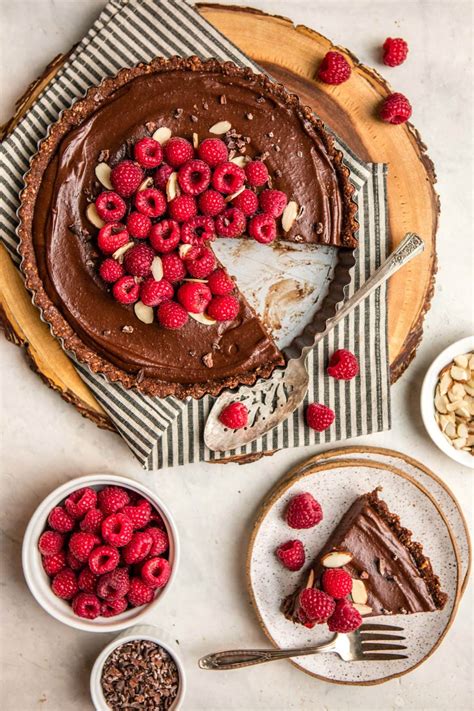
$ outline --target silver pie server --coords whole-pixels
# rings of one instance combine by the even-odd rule
[[[308,389],[309,379],[306,363],[308,354],[333,328],[391,276],[412,259],[424,250],[424,241],[414,233],[408,233],[387,259],[351,297],[344,302],[333,317],[327,321],[324,331],[316,334],[313,343],[303,348],[299,357],[289,359],[285,368],[275,370],[270,379],[260,381],[253,387],[242,387],[237,390],[224,392],[216,400],[209,414],[204,431],[204,441],[209,450],[222,452],[240,447],[260,437],[289,417],[302,402]],[[226,406],[235,401],[239,401],[245,404],[249,412],[248,425],[244,428],[235,431],[227,428],[219,421],[219,414]]]

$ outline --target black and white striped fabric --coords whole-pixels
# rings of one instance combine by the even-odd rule
[[[335,441],[390,428],[390,401],[386,323],[386,289],[381,287],[314,350],[309,359],[310,385],[305,403],[287,421],[259,440],[237,450],[218,454],[211,452],[204,446],[202,434],[207,415],[213,401],[210,397],[182,402],[172,398],[161,399],[148,397],[135,390],[129,391],[91,372],[81,364],[74,362],[78,372],[112,420],[131,450],[146,469],[150,470],[196,462],[220,459],[230,456]],[[61,112],[90,87],[123,67],[150,60],[155,56],[192,55],[230,61],[262,70],[208,23],[185,0],[111,0],[93,26],[11,135],[3,142],[0,181],[2,191],[0,237],[15,263],[19,264],[16,233],[19,196],[30,160],[49,125],[57,119]],[[363,163],[345,145],[338,141],[357,191],[360,248],[350,292],[358,288],[387,255],[387,230],[385,165]],[[336,381],[325,376],[325,366],[332,351],[344,346],[358,355],[361,368],[360,376],[349,382]],[[336,411],[336,424],[320,435],[304,426],[303,411],[308,401],[321,401]]]

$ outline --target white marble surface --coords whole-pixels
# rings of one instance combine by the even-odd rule
[[[467,592],[451,631],[435,655],[414,673],[380,687],[351,689],[315,681],[284,662],[240,672],[214,674],[198,671],[196,659],[214,649],[267,644],[255,620],[245,588],[244,561],[248,532],[260,499],[291,465],[304,460],[316,450],[286,451],[246,467],[199,465],[155,474],[159,491],[174,513],[181,533],[183,556],[176,587],[152,621],[179,641],[188,674],[189,690],[185,708],[193,711],[282,709],[418,709],[468,711],[472,701],[472,593]],[[387,35],[406,37],[410,45],[410,62],[395,70],[381,70],[414,102],[413,120],[428,145],[438,172],[442,209],[439,237],[439,272],[433,305],[425,323],[425,336],[417,358],[393,390],[393,431],[356,440],[360,443],[396,448],[424,461],[450,485],[470,517],[473,473],[438,453],[424,432],[419,415],[418,400],[422,376],[435,354],[451,342],[472,332],[472,217],[470,175],[472,104],[469,93],[471,1],[399,0],[291,0],[247,0],[263,10],[291,17],[350,47],[365,63],[376,64],[376,48]],[[88,692],[88,675],[93,659],[109,638],[73,631],[48,617],[30,596],[21,574],[20,547],[23,530],[34,507],[55,486],[76,475],[106,470],[147,479],[117,436],[97,429],[51,391],[26,366],[20,351],[0,338],[2,393],[2,599],[2,708],[6,711],[88,711],[91,707]],[[2,63],[0,121],[10,116],[15,99],[53,56],[64,50],[83,35],[104,3],[100,0],[0,0]]]

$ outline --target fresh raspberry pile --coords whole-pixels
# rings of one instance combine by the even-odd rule
[[[112,166],[110,181],[113,189],[102,192],[95,199],[96,212],[105,224],[99,229],[97,240],[98,251],[104,256],[98,267],[99,275],[116,300],[125,305],[141,303],[149,309],[154,309],[154,318],[164,329],[179,330],[196,314],[206,314],[209,323],[234,320],[241,310],[233,281],[219,265],[208,245],[217,237],[237,238],[245,234],[262,243],[272,243],[279,231],[279,220],[288,201],[286,193],[266,187],[270,177],[264,162],[257,160],[247,162],[245,169],[230,160],[226,143],[219,138],[206,138],[196,148],[184,137],[174,136],[163,145],[146,135],[129,148],[129,157]]]
[[[110,617],[120,614],[128,608],[141,606],[150,602],[158,590],[166,585],[172,572],[168,558],[169,542],[164,523],[159,513],[150,503],[133,492],[122,487],[110,486],[97,491],[88,487],[76,491],[49,513],[47,529],[41,534],[38,543],[44,570],[51,579],[51,589],[56,596],[69,602],[75,614],[86,619],[93,619],[99,616]],[[152,152],[152,146],[143,145],[148,161],[156,160],[159,154]]]

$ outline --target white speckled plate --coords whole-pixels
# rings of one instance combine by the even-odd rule
[[[387,464],[352,459],[318,464],[311,466],[283,483],[264,504],[251,538],[247,563],[249,591],[263,630],[277,647],[288,648],[326,642],[332,635],[323,624],[311,630],[287,620],[280,611],[281,602],[304,579],[304,573],[292,573],[283,568],[273,552],[279,544],[297,536],[302,540],[307,551],[307,567],[347,509],[356,497],[379,486],[383,487],[381,495],[391,510],[400,516],[402,524],[413,531],[413,539],[423,544],[425,552],[431,559],[435,571],[440,577],[442,588],[449,596],[444,610],[430,613],[369,618],[374,622],[378,621],[403,627],[405,631],[408,658],[404,660],[377,662],[344,662],[332,653],[292,659],[293,663],[304,671],[326,681],[349,684],[376,684],[409,672],[428,658],[440,643],[454,618],[460,594],[460,562],[458,550],[450,527],[430,493],[409,475]],[[293,495],[307,490],[321,503],[324,513],[324,520],[313,529],[298,531],[291,530],[285,522],[284,513],[288,502]]]
[[[435,498],[439,507],[446,518],[450,526],[457,544],[460,557],[461,594],[463,594],[469,578],[472,559],[472,549],[468,527],[459,503],[451,490],[439,477],[417,460],[399,452],[383,448],[366,447],[350,447],[333,449],[314,456],[297,469],[302,472],[316,463],[347,459],[356,457],[389,464],[408,474],[427,489]]]

